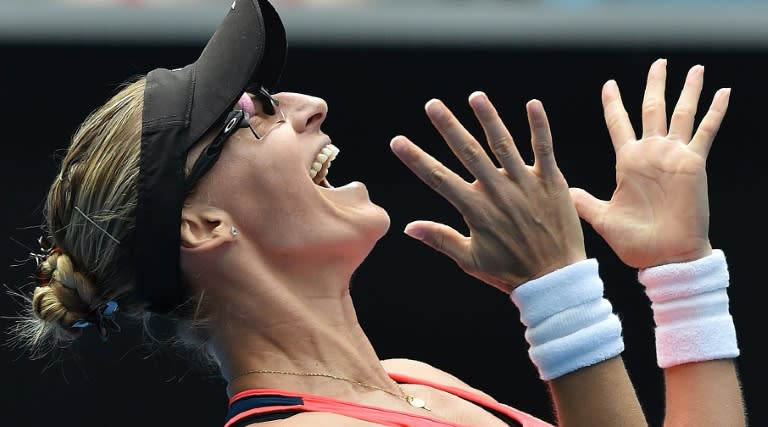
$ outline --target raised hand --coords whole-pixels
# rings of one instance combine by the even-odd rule
[[[707,188],[706,159],[727,109],[731,89],[721,89],[717,91],[709,109],[694,133],[695,116],[703,84],[703,67],[699,65],[691,67],[667,129],[667,116],[664,96],[666,81],[666,60],[661,59],[654,62],[649,70],[642,108],[642,137],[637,139],[621,99],[616,81],[608,81],[603,88],[602,97],[605,119],[616,154],[616,188],[610,200],[599,200],[582,189],[572,188],[571,193],[579,215],[601,235],[624,263],[635,268],[644,268],[667,263],[689,261],[710,254],[712,249],[709,240],[709,212]]]
[[[568,190],[568,186],[556,163],[549,124],[542,103],[534,99],[526,105],[535,163],[530,167],[523,161],[508,130],[484,92],[475,92],[469,98],[469,103],[482,127],[491,150],[500,167],[493,162],[479,142],[467,131],[447,107],[440,100],[431,100],[425,107],[428,117],[456,156],[476,179],[469,183],[403,136],[392,138],[391,148],[401,161],[424,182],[448,201],[461,213],[469,231],[469,237],[446,225],[429,221],[416,221],[408,224],[404,232],[451,258],[467,273],[507,293],[527,281],[585,258],[582,229]]]

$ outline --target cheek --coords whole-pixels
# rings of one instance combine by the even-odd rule
[[[255,192],[266,197],[285,191],[295,191],[296,187],[307,184],[309,173],[302,164],[299,153],[294,150],[282,149],[278,150],[273,147],[241,147],[228,153],[226,157],[220,160],[220,187],[230,191],[245,190],[249,192]]]
[[[318,194],[309,178],[309,174],[299,167],[296,161],[290,162],[283,159],[272,159],[268,161],[240,161],[238,165],[222,175],[219,188],[224,195],[222,207],[232,213],[236,221],[252,229],[254,235],[269,235],[273,233],[290,233],[311,221],[320,202]]]
[[[328,244],[329,240],[338,239],[334,232],[334,221],[328,221],[327,215],[318,215],[315,204],[302,195],[287,193],[283,193],[278,197],[256,197],[238,205],[235,219],[249,239],[256,243],[265,251],[275,254],[295,254],[305,252],[313,248],[323,247]]]
[[[262,147],[234,147],[221,158],[215,173],[217,205],[229,212],[242,231],[259,243],[279,251],[290,251],[294,245],[304,245],[319,238],[328,227],[329,217],[335,218],[337,213],[330,208],[310,179],[308,168],[297,145],[286,142],[281,146],[276,144]]]

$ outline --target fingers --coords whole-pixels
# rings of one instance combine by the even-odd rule
[[[559,171],[554,154],[552,137],[550,127],[546,113],[542,104],[539,100],[531,100],[526,105],[531,137],[531,142],[534,154],[534,165],[546,182],[553,182],[555,177],[559,176]]]
[[[476,92],[471,95],[469,100],[475,114],[483,127],[489,146],[502,167],[506,170],[513,179],[518,180],[522,179],[526,171],[524,162],[521,158],[511,135],[484,92]],[[538,100],[532,100],[526,106],[530,128],[531,142],[535,157],[535,163],[544,178],[551,182],[553,177],[557,176],[558,170],[554,155],[552,137],[549,123],[542,103]]]
[[[723,88],[716,92],[710,107],[701,122],[689,145],[690,148],[702,156],[706,158],[727,110],[731,92],[731,88]]]
[[[570,195],[580,219],[581,218],[588,223],[600,234],[599,226],[602,222],[603,217],[609,203],[596,198],[586,191],[579,188],[570,188]]]
[[[525,165],[521,158],[514,142],[513,138],[485,93],[481,92],[475,92],[469,96],[469,103],[473,110],[475,115],[482,126],[488,143],[491,150],[501,166],[506,170],[513,179],[519,179],[522,175],[525,169]]]
[[[643,138],[667,135],[667,122],[665,97],[666,69],[667,61],[664,59],[659,59],[652,64],[649,70],[646,87],[643,100],[642,109]]]
[[[435,250],[448,256],[460,265],[468,265],[470,256],[469,253],[470,239],[447,225],[429,221],[415,221],[407,224],[403,232],[411,237],[421,241]]]
[[[464,211],[467,204],[471,202],[462,194],[468,185],[462,178],[403,136],[397,136],[391,140],[390,145],[392,151],[415,175],[431,188],[447,200],[460,211]]]
[[[696,65],[689,70],[683,89],[673,112],[670,124],[668,136],[673,139],[683,140],[686,143],[691,140],[699,99],[703,85],[704,66]]]
[[[479,180],[488,182],[498,174],[497,169],[486,153],[483,148],[441,101],[432,98],[425,106],[426,113],[435,127],[456,156],[472,175]]]
[[[610,80],[604,84],[602,94],[602,100],[605,120],[615,151],[618,151],[625,143],[636,140],[636,136],[620,95],[619,88],[614,80]]]

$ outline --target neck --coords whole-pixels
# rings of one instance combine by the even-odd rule
[[[399,391],[384,370],[372,345],[359,324],[348,289],[336,296],[318,295],[297,297],[294,293],[286,291],[290,287],[273,287],[278,289],[269,294],[269,304],[238,304],[236,310],[224,310],[217,315],[218,326],[213,341],[223,375],[227,381],[230,396],[240,391],[255,388],[280,388],[315,394],[338,395],[360,391],[354,384],[319,376],[294,376],[262,373],[241,375],[249,371],[262,370],[301,373],[317,373],[350,379],[394,392]],[[250,298],[242,300],[262,302],[265,298]]]
[[[297,262],[294,256],[283,259],[260,252],[254,244],[250,250],[232,251],[216,263],[190,265],[190,270],[197,268],[200,274],[190,275],[198,287],[206,290],[213,313],[211,345],[228,385],[229,395],[251,388],[279,388],[338,397],[358,394],[361,390],[353,384],[326,377],[308,377],[273,374],[259,374],[239,375],[247,371],[264,370],[305,373],[312,372],[347,378],[395,392],[399,391],[383,368],[368,338],[359,324],[349,291],[351,276],[361,260],[350,256],[309,257]],[[246,245],[242,238],[238,245]]]

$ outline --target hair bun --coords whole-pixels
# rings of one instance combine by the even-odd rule
[[[39,286],[34,290],[32,301],[33,313],[39,318],[49,323],[56,323],[62,327],[68,328],[76,321],[88,315],[91,310],[95,288],[87,276],[75,270],[74,266],[70,258],[58,249],[50,253],[40,264],[38,275]]]

